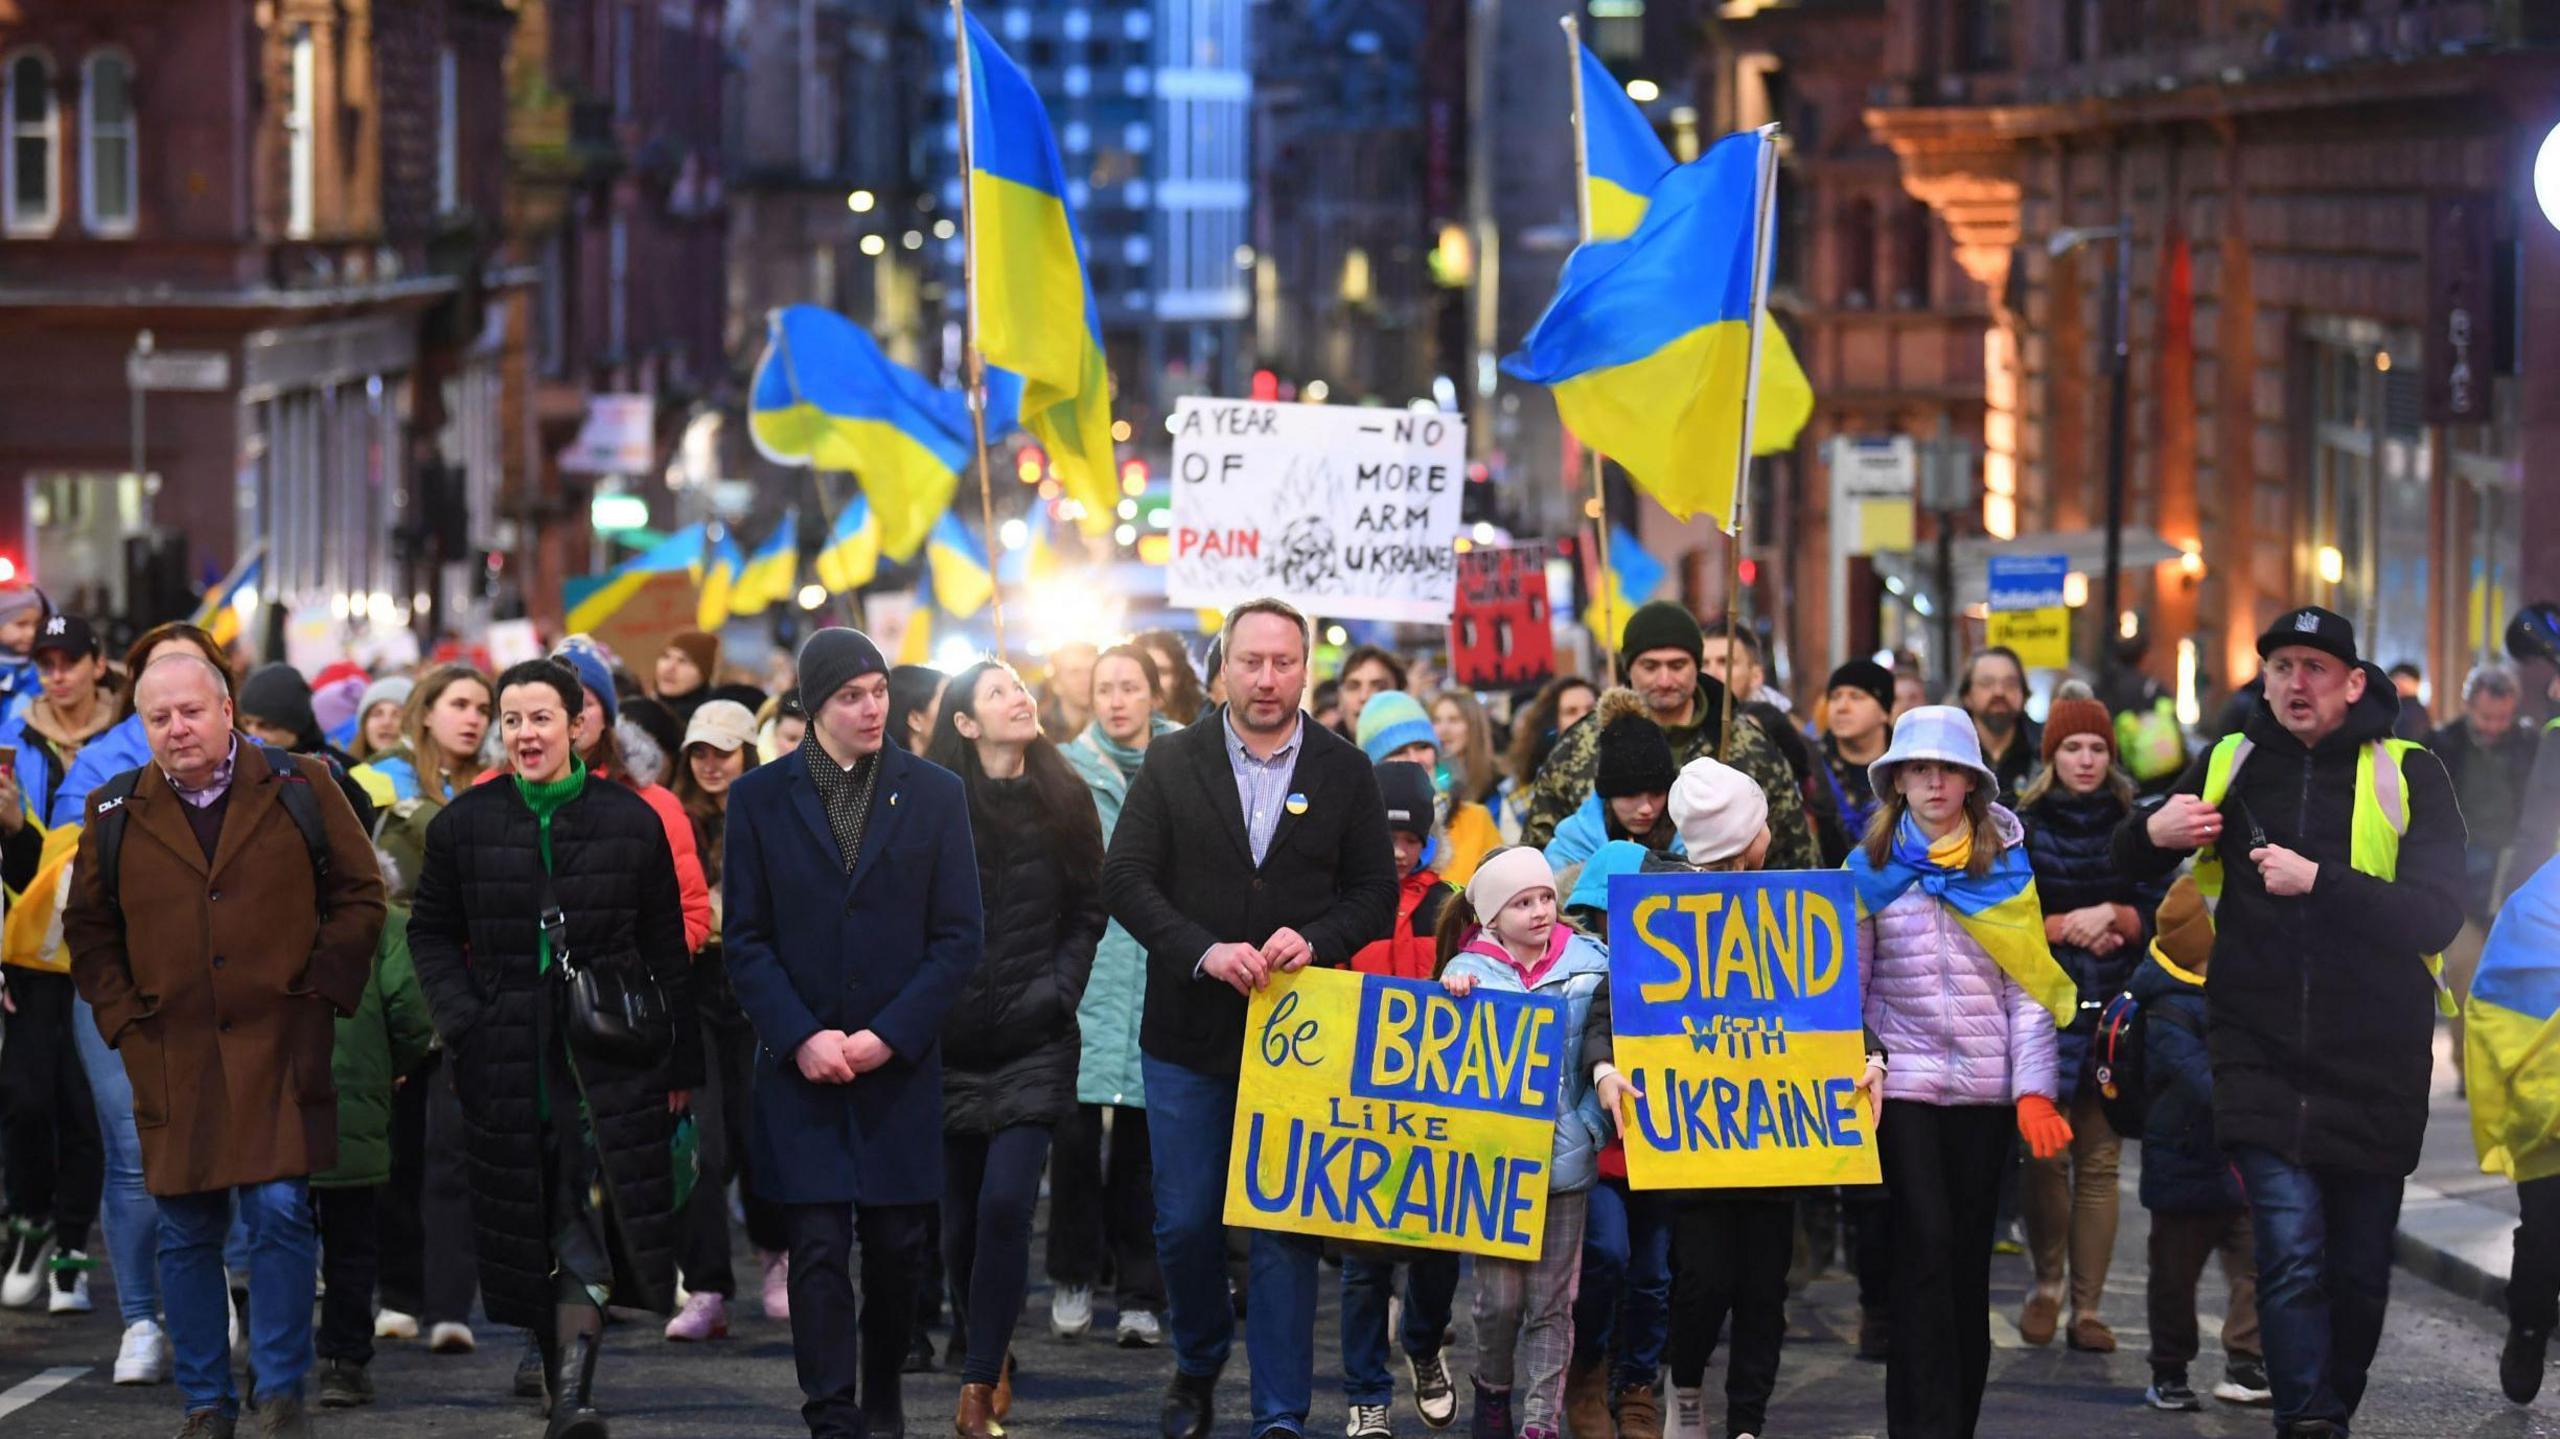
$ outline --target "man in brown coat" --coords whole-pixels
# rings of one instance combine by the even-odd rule
[[[152,754],[121,801],[112,782],[89,799],[63,924],[75,981],[130,1075],[147,1188],[160,1202],[159,1277],[187,1415],[182,1437],[224,1439],[235,1432],[238,1408],[228,1359],[228,1293],[221,1252],[236,1196],[250,1235],[251,1356],[262,1435],[307,1435],[301,1386],[311,1360],[316,1241],[305,1180],[337,1160],[335,1093],[330,1076],[334,1017],[357,1009],[384,919],[383,890],[371,847],[324,761],[272,754],[235,733],[225,683],[209,661],[171,648],[145,667],[135,695]],[[319,866],[284,796],[302,785],[322,821],[328,862]],[[101,815],[122,808],[113,887],[100,857]]]

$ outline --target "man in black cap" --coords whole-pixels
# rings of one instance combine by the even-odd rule
[[[2261,1324],[2280,1434],[2305,1438],[2346,1433],[2382,1332],[2403,1180],[2416,1167],[2427,1120],[2441,952],[2462,926],[2465,829],[2449,776],[2435,754],[2393,735],[2399,700],[2386,675],[2358,657],[2351,622],[2322,608],[2288,611],[2258,639],[2265,699],[2243,727],[2189,767],[2163,802],[2141,805],[2115,835],[2115,860],[2137,878],[2163,875],[2196,850],[2198,885],[2216,905],[2209,1031],[2216,1139],[2237,1165],[2250,1201],[2259,1265]]]
[[[744,774],[729,790],[723,883],[725,960],[738,1000],[765,1051],[756,1068],[750,1145],[761,1198],[783,1206],[789,1241],[789,1308],[805,1419],[815,1439],[902,1432],[899,1387],[927,1221],[943,1192],[941,1035],[947,1011],[983,952],[983,918],[965,796],[957,776],[885,742],[888,664],[866,635],[840,627],[818,630],[801,645],[797,668],[811,717],[806,739],[792,755]],[[848,1266],[859,1236],[863,1292],[858,1314]]]
[[[1619,657],[1620,680],[1641,695],[1649,717],[1662,729],[1679,766],[1701,756],[1716,757],[1759,783],[1768,797],[1772,844],[1767,863],[1769,869],[1817,868],[1822,862],[1791,767],[1753,718],[1737,710],[1729,747],[1719,748],[1725,694],[1723,685],[1700,668],[1705,639],[1697,619],[1677,601],[1655,600],[1638,608],[1624,626]],[[1560,737],[1532,785],[1520,842],[1544,849],[1560,824],[1591,799],[1598,761],[1600,723],[1588,717]]]
[[[1869,775],[1869,766],[1890,747],[1896,675],[1872,659],[1860,658],[1839,665],[1826,684],[1825,726],[1821,749],[1845,839],[1853,847],[1862,838],[1879,805]],[[1834,867],[1846,858],[1845,848],[1836,860],[1826,853],[1826,863]]]

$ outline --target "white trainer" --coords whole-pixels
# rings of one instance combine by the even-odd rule
[[[1061,1340],[1070,1341],[1081,1338],[1091,1330],[1093,1318],[1092,1291],[1090,1286],[1071,1286],[1061,1285],[1053,1293],[1050,1325],[1053,1335]]]
[[[476,1336],[467,1324],[447,1321],[434,1324],[430,1330],[429,1345],[430,1352],[439,1355],[457,1355],[473,1353],[476,1349]]]
[[[420,1331],[416,1317],[402,1311],[386,1308],[377,1313],[374,1332],[377,1339],[396,1340],[415,1340]]]
[[[167,1381],[171,1366],[171,1347],[165,1333],[156,1321],[145,1319],[134,1323],[125,1329],[113,1370],[113,1382],[118,1385],[154,1385]]]
[[[0,1281],[0,1308],[21,1309],[32,1307],[46,1291],[51,1259],[55,1251],[54,1241],[50,1235],[39,1238],[22,1232],[17,1252]]]

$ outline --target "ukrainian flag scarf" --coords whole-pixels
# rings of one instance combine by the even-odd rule
[[[2560,1173],[2560,859],[2548,861],[2508,899],[2491,927],[2465,1007],[2465,1068],[2475,1145],[2483,1172],[2507,1174],[2522,1183]]]
[[[1846,866],[1852,877],[1862,918],[1879,914],[1914,885],[1945,905],[1964,929],[2011,979],[2065,1026],[2077,1014],[2077,984],[2053,957],[2045,936],[2042,911],[2030,865],[2021,845],[2007,845],[1987,875],[1968,873],[1973,841],[1970,826],[1961,826],[1932,843],[1907,813],[1897,829],[1884,864],[1872,864],[1864,847],[1853,850]]]

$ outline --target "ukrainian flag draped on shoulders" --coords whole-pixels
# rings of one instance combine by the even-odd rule
[[[2546,861],[2503,905],[2490,931],[2464,1009],[2464,1066],[2475,1146],[2483,1172],[2505,1174],[2521,1183],[2560,1174],[2560,859]]]
[[[1852,850],[1846,867],[1853,880],[1861,919],[1879,914],[1914,886],[1944,904],[1963,929],[2010,978],[2053,1015],[2058,1026],[2068,1024],[2077,1012],[2077,984],[2052,955],[2045,935],[2041,905],[2024,843],[2006,844],[1987,874],[1969,873],[1973,839],[1970,829],[1961,826],[1932,843],[1906,814],[1881,865],[1871,862],[1863,845]]]
[[[1618,461],[1643,489],[1683,520],[1705,513],[1730,527],[1742,419],[1748,385],[1759,175],[1767,140],[1755,132],[1725,136],[1696,161],[1671,167],[1652,184],[1633,230],[1618,239],[1596,233],[1568,259],[1555,297],[1518,352],[1503,361],[1508,374],[1551,388],[1563,421],[1581,441]],[[1753,453],[1775,453],[1789,448],[1812,413],[1812,391],[1774,324],[1763,324],[1759,398],[1753,424]],[[1595,227],[1604,212],[1621,219],[1630,207],[1624,190],[1647,166],[1612,157],[1593,189]],[[1591,126],[1595,177],[1603,172],[1596,150],[1619,126]],[[1601,97],[1627,105],[1613,84]]]
[[[768,345],[753,377],[749,430],[759,451],[774,462],[856,474],[878,520],[877,547],[899,562],[912,558],[936,517],[947,509],[973,449],[972,423],[966,399],[889,358],[865,330],[829,310],[796,304],[770,317]],[[991,412],[990,433],[1006,427]]]
[[[1082,503],[1084,527],[1097,534],[1112,527],[1118,495],[1107,370],[1075,220],[1067,205],[1064,167],[1046,112],[1033,86],[973,16],[966,23],[971,118],[970,233],[975,273],[973,300],[978,350],[986,363],[1020,377],[1019,422],[1045,446],[1064,493]],[[989,376],[991,422],[996,377]]]

